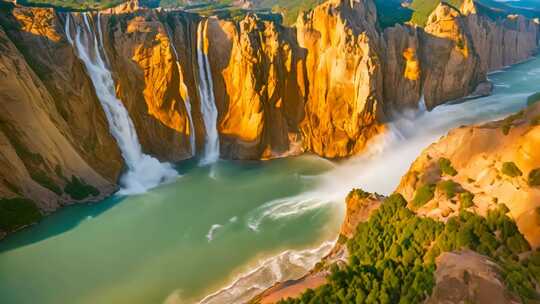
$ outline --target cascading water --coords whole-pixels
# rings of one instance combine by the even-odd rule
[[[169,163],[162,163],[150,156],[143,153],[134,126],[124,105],[116,96],[114,83],[111,73],[105,64],[102,40],[102,35],[99,20],[96,29],[99,40],[90,24],[89,13],[81,13],[82,20],[71,18],[71,14],[66,15],[65,31],[69,42],[75,48],[77,55],[85,65],[88,74],[94,86],[96,94],[102,106],[109,124],[110,131],[117,143],[127,167],[127,171],[122,177],[120,182],[122,187],[121,194],[132,194],[145,192],[163,182],[177,177],[177,173]],[[75,28],[75,39],[71,35],[71,22]]]
[[[211,74],[210,66],[207,55],[205,52],[204,35],[207,29],[208,21],[204,22],[199,22],[197,29],[197,54],[199,83],[198,88],[201,101],[201,109],[206,131],[206,140],[204,149],[204,153],[201,160],[201,164],[204,165],[212,163],[218,160],[219,156],[219,138],[217,128],[217,111],[213,89],[213,84]]]
[[[190,144],[192,157],[196,155],[196,151],[195,132],[194,127],[191,110],[191,105],[190,101],[189,96],[186,96],[184,104],[185,106],[188,117],[190,129]],[[170,32],[168,27],[165,25],[167,35],[169,39],[171,47],[175,56],[175,61],[177,69],[180,74],[182,70],[178,58],[179,58],[178,53],[174,44],[173,37]],[[180,80],[180,86],[182,86],[182,90],[187,93],[187,89],[184,83]]]
[[[427,111],[427,107],[425,102],[425,98],[424,95],[422,95],[419,101],[418,106],[418,113],[421,114]]]

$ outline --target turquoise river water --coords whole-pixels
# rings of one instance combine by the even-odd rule
[[[402,115],[391,124],[388,133],[375,140],[365,154],[350,160],[334,163],[311,155],[261,162],[243,162],[221,161],[201,168],[196,161],[187,161],[176,165],[181,176],[173,182],[165,184],[139,195],[111,197],[99,203],[67,207],[46,218],[38,224],[15,234],[0,242],[0,302],[14,304],[39,303],[45,304],[158,303],[172,304],[185,303],[240,303],[276,281],[300,276],[328,251],[337,235],[344,213],[344,196],[354,186],[381,193],[390,193],[410,164],[422,149],[452,128],[464,124],[496,119],[524,107],[527,96],[540,90],[540,59],[536,58],[489,76],[495,84],[494,95],[459,104],[440,106],[430,112],[416,112]]]

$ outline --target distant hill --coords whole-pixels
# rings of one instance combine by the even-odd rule
[[[213,0],[209,1],[199,0],[140,0],[141,4],[150,7],[179,7],[206,15],[211,15],[215,14],[224,17],[242,17],[247,11],[270,12],[283,14],[283,23],[290,25],[295,22],[300,12],[309,10],[325,0]],[[425,25],[429,15],[437,6],[441,0],[374,0],[377,7],[380,25],[384,28],[399,23],[403,23],[409,20],[421,26]],[[491,0],[475,0],[480,12],[494,18],[501,18],[509,14],[521,14],[530,18],[540,18],[540,0],[515,0],[511,1]],[[67,10],[87,10],[108,8],[120,4],[126,0],[18,0],[19,4],[31,6],[44,6]],[[458,8],[462,5],[463,0],[442,0]]]
[[[503,2],[499,0],[475,0],[476,3],[480,12],[493,18],[501,18],[511,14],[520,14],[530,18],[536,18],[540,17],[540,0],[532,0],[510,1]],[[411,21],[421,26],[425,25],[428,17],[441,1],[442,0],[412,0],[409,6],[414,12]],[[445,2],[459,9],[464,0],[445,0]]]

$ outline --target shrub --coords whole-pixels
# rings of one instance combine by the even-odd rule
[[[444,180],[446,181],[441,181],[437,184],[437,188],[446,195],[447,198],[450,199],[454,197],[456,193],[460,190],[460,185],[452,180]]]
[[[460,208],[463,209],[465,209],[474,206],[473,200],[475,195],[470,192],[466,191],[462,193],[461,193],[459,197],[460,201]]]
[[[452,165],[450,160],[446,158],[440,158],[438,161],[439,166],[442,173],[442,174],[446,175],[453,176],[457,175],[457,171],[455,169]]]
[[[13,231],[19,228],[37,221],[41,219],[41,214],[34,203],[30,200],[22,198],[14,198],[10,199],[0,199],[0,229],[6,231]]]
[[[508,135],[512,126],[511,124],[503,124],[501,128],[502,132],[504,135]]]
[[[505,118],[502,122],[502,124],[501,128],[504,135],[508,135],[510,130],[513,125],[513,122],[518,119],[522,118],[524,116],[524,112],[523,111],[519,111],[521,112],[518,112]]]
[[[538,168],[531,171],[530,172],[528,176],[528,182],[529,186],[533,187],[536,186],[540,186],[540,168]]]
[[[50,190],[58,195],[62,195],[62,190],[45,172],[40,170],[35,170],[37,171],[30,172],[30,174],[31,178],[42,186]]]
[[[414,197],[412,201],[412,206],[416,208],[422,207],[424,205],[433,199],[434,195],[435,185],[433,184],[425,184],[417,189]]]
[[[531,95],[527,98],[527,105],[530,106],[540,101],[540,92],[538,92]]]
[[[354,196],[356,196],[361,199],[364,199],[369,197],[370,195],[370,193],[365,191],[361,189],[354,188],[354,189],[349,192],[346,199],[348,200]]]
[[[502,168],[501,172],[505,175],[509,176],[510,177],[516,177],[521,176],[523,175],[521,171],[514,162],[504,162],[502,166]]]
[[[97,196],[100,194],[99,190],[92,186],[87,184],[81,179],[77,178],[76,176],[72,176],[71,180],[67,183],[64,190],[72,198],[76,200],[81,200],[86,198],[91,195],[93,196]]]

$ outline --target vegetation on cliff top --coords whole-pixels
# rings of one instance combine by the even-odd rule
[[[413,0],[409,6],[414,12],[412,15],[411,21],[416,24],[421,26],[425,26],[427,22],[429,15],[435,10],[438,5],[442,2],[448,3],[454,7],[459,8],[462,4],[464,0],[449,0],[445,1],[437,0]]]
[[[487,218],[462,210],[458,216],[450,218],[446,224],[426,217],[420,217],[406,207],[407,203],[401,195],[395,194],[385,200],[381,206],[367,221],[358,225],[356,235],[347,243],[350,256],[348,264],[341,267],[333,266],[326,284],[313,290],[307,290],[299,298],[283,300],[280,304],[315,303],[421,303],[431,292],[435,284],[434,272],[436,267],[435,258],[445,251],[453,251],[467,248],[489,257],[501,267],[502,275],[509,290],[520,296],[524,300],[539,299],[533,285],[540,279],[540,251],[532,252],[528,258],[523,258],[521,254],[530,250],[530,246],[518,230],[514,222],[506,214],[507,210],[503,204],[498,209],[489,211]]]

